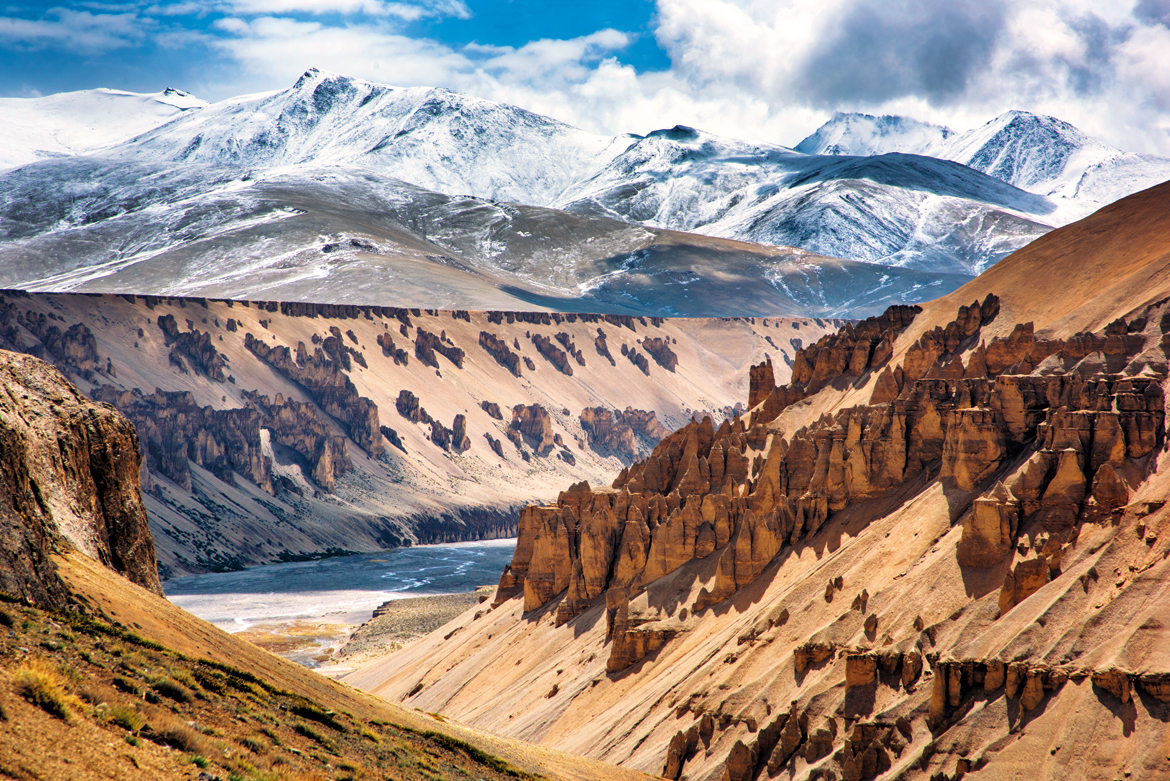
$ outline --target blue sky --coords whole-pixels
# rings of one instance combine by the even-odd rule
[[[904,114],[966,130],[1012,108],[1054,114],[1123,149],[1170,154],[1170,0],[599,0],[569,4],[527,0],[99,0],[65,3],[0,2],[0,95],[30,96],[103,86],[145,92],[176,86],[209,100],[287,87],[312,66],[398,86],[440,86],[523,106],[599,133],[643,132],[680,123],[751,140],[793,144],[838,110]]]
[[[224,22],[234,19],[282,18],[339,29],[368,25],[416,39],[431,40],[457,50],[480,46],[517,48],[541,39],[570,40],[608,29],[626,33],[629,41],[619,47],[622,61],[641,71],[669,70],[671,60],[655,39],[652,23],[656,9],[652,0],[597,0],[580,4],[571,12],[550,12],[552,4],[538,0],[457,0],[447,3],[394,3],[358,0],[277,0],[124,2],[53,3],[12,3],[0,8],[0,93],[9,96],[27,96],[98,87],[110,87],[145,92],[156,91],[163,84],[202,92],[207,99],[230,98],[237,65],[218,45],[232,37]],[[305,65],[311,65],[312,52],[305,52]]]

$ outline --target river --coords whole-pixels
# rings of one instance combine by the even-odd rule
[[[290,634],[314,636],[310,647],[282,654],[306,664],[308,651],[333,647],[345,641],[352,629],[371,618],[374,609],[390,599],[468,592],[482,585],[495,584],[512,555],[517,540],[509,539],[419,546],[311,561],[265,565],[236,572],[202,574],[171,579],[163,583],[168,598],[183,609],[229,632],[245,632],[272,637]]]

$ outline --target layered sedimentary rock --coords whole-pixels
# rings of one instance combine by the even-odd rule
[[[525,405],[519,404],[513,407],[508,433],[515,436],[514,442],[519,446],[520,442],[524,442],[540,456],[547,456],[552,450],[556,443],[550,414],[544,407],[538,404]]]
[[[520,356],[509,348],[506,342],[488,331],[481,331],[479,335],[479,344],[502,366],[506,368],[516,377],[521,376],[520,361]]]
[[[635,396],[671,427],[700,407],[726,407],[739,395],[735,372],[763,356],[764,334],[792,328],[786,320],[666,321],[618,316],[411,310],[377,307],[143,296],[53,295],[6,291],[0,294],[0,346],[38,355],[55,365],[86,394],[121,406],[140,429],[145,497],[165,576],[348,550],[371,550],[422,538],[410,530],[429,524],[426,534],[471,537],[511,526],[520,502],[553,490],[557,479],[609,482],[620,465],[587,445],[588,437],[575,412],[587,403],[623,408]],[[600,325],[609,331],[612,348],[655,337],[670,341],[680,360],[675,373],[652,382],[634,366],[584,356]],[[546,455],[537,456],[518,429],[509,429],[512,406],[537,400],[549,411],[552,448],[535,441]],[[473,345],[482,332],[492,333],[515,358],[513,365],[537,367],[520,378],[480,348],[470,348],[456,368],[457,349]],[[576,370],[584,359],[590,370],[569,378],[546,364],[528,337],[538,332],[562,349]],[[405,389],[416,396],[403,410],[421,425],[397,424],[384,418]],[[510,523],[481,526],[477,508],[512,514]],[[439,369],[413,356],[420,329]],[[647,438],[637,440],[642,453],[655,443]],[[513,436],[521,447],[500,444]],[[726,354],[728,340],[738,348]]]
[[[50,554],[73,547],[98,560],[142,586],[161,594],[153,543],[139,489],[140,451],[133,424],[110,406],[88,400],[54,368],[37,359],[0,350],[0,450],[0,591],[48,607],[64,607],[68,600],[67,590],[58,576]]]
[[[658,337],[648,337],[642,341],[642,348],[653,357],[658,364],[667,370],[673,372],[678,362],[678,357],[670,348],[668,340]]]
[[[333,433],[328,424],[309,403],[284,398],[280,393],[271,402],[268,396],[256,393],[250,393],[245,396],[251,408],[260,412],[262,426],[269,430],[276,441],[292,449],[307,461],[312,479],[327,492],[333,492],[336,479],[353,469],[345,444],[345,438]]]
[[[557,347],[552,340],[542,334],[533,334],[531,338],[534,345],[539,353],[562,373],[568,376],[573,376],[573,369],[566,352]]]
[[[458,368],[462,368],[465,354],[463,350],[447,341],[445,330],[441,335],[437,336],[419,327],[415,342],[415,355],[423,364],[436,368],[440,367],[435,356],[436,352],[445,357]]]
[[[1019,324],[1002,337],[986,339],[981,334],[999,315],[999,299],[991,295],[958,309],[950,323],[922,332],[894,364],[895,342],[916,316],[917,307],[898,307],[823,339],[796,355],[790,384],[775,388],[767,362],[751,371],[751,414],[716,426],[708,419],[690,424],[664,439],[645,460],[625,469],[609,489],[572,486],[552,505],[524,509],[515,557],[500,579],[496,606],[515,596],[532,616],[554,602],[557,626],[597,608],[606,616],[609,673],[617,675],[668,647],[710,613],[757,582],[761,575],[805,547],[838,513],[891,500],[910,501],[933,485],[940,486],[946,515],[961,530],[950,557],[972,582],[999,577],[989,621],[1001,620],[1065,571],[1083,526],[1121,524],[1132,495],[1157,468],[1157,456],[1165,451],[1165,387],[1170,340],[1170,300],[1151,302],[1098,331],[1057,338],[1038,336],[1030,323]],[[892,629],[871,609],[869,592],[859,588],[844,617],[867,648],[814,637],[793,651],[797,677],[842,658],[846,711],[868,708],[883,686],[912,694],[927,662],[932,686],[928,723],[943,730],[961,716],[975,692],[1005,692],[1026,713],[1039,709],[1071,679],[1086,680],[1120,699],[1139,686],[1156,700],[1169,690],[1170,669],[1125,672],[998,659],[946,659],[931,651],[935,631],[913,619],[919,643],[893,646]],[[836,778],[870,779],[892,768],[913,738],[911,724],[855,723],[848,733],[802,721],[818,710],[809,706],[771,719],[752,717],[751,736],[735,742],[724,762],[723,779],[748,779],[778,772],[796,756]],[[784,411],[821,391],[843,394],[871,387],[869,404],[839,407],[796,429],[783,429]],[[674,735],[662,761],[666,777],[685,777],[691,760],[710,768],[701,747],[702,720]],[[682,602],[668,584],[681,569],[705,573],[705,585]],[[824,602],[851,586],[838,575],[825,589]],[[750,644],[776,624],[771,622],[740,637]],[[1087,592],[1099,574],[1091,568],[1081,578]],[[956,773],[975,766],[959,758]]]
[[[187,490],[191,489],[190,464],[194,463],[207,469],[225,482],[233,483],[238,473],[271,494],[273,490],[270,469],[261,451],[261,413],[255,409],[218,410],[197,404],[190,392],[165,392],[158,389],[151,395],[117,390],[110,386],[101,386],[92,393],[93,399],[114,405],[133,421],[152,468]]]
[[[648,452],[645,444],[655,445],[669,433],[657,419],[653,411],[638,410],[628,407],[624,411],[592,406],[582,411],[579,418],[588,439],[589,446],[598,452],[615,455],[627,464]]]
[[[197,330],[193,321],[188,320],[188,332],[181,332],[173,313],[157,318],[157,325],[163,333],[165,345],[172,348],[171,360],[182,366],[182,356],[186,357],[192,367],[218,382],[224,382],[226,378],[225,370],[227,363],[225,357],[216,350],[212,342],[210,333]]]

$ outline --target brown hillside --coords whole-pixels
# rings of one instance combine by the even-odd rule
[[[806,348],[796,357],[788,385],[770,388],[766,370],[752,371],[758,407],[731,425],[692,424],[676,432],[606,489],[575,485],[550,506],[524,510],[515,557],[501,579],[494,608],[469,612],[434,634],[348,677],[354,685],[475,726],[674,778],[743,781],[750,779],[1166,778],[1170,773],[1170,648],[1166,607],[1170,602],[1170,460],[1166,455],[1165,403],[1170,335],[1168,185],[1131,197],[1020,251],[953,296],[917,308],[897,307]]]

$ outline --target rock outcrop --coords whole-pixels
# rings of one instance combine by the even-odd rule
[[[415,355],[423,364],[438,369],[439,365],[435,353],[442,355],[458,368],[462,368],[465,354],[462,349],[445,341],[445,332],[439,336],[420,328],[417,331],[415,343]]]
[[[520,367],[520,356],[509,348],[506,342],[494,334],[482,330],[479,335],[479,345],[502,366],[506,368],[516,377],[520,377],[522,373]]]
[[[371,456],[377,456],[384,452],[377,405],[359,394],[356,387],[337,362],[327,357],[323,349],[317,348],[311,356],[303,344],[299,344],[295,361],[288,347],[283,346],[271,347],[248,333],[245,338],[245,348],[282,374],[302,386],[326,413],[345,425],[350,437]]]
[[[551,339],[538,333],[533,333],[531,339],[538,352],[562,373],[568,376],[573,376],[573,369],[566,352],[557,347]]]
[[[612,638],[608,669],[615,673],[666,646],[680,629],[666,621],[634,618],[629,605],[677,569],[701,560],[711,578],[680,616],[699,614],[753,583],[781,552],[804,544],[837,512],[938,480],[963,531],[955,553],[959,567],[985,570],[1013,558],[998,601],[1004,615],[1055,576],[1080,524],[1113,519],[1134,486],[1150,473],[1165,444],[1165,336],[1157,323],[1170,324],[1170,303],[1158,302],[1099,333],[1062,340],[1038,339],[1029,328],[1016,328],[1007,338],[980,341],[980,332],[998,315],[998,299],[961,307],[951,324],[927,332],[909,348],[902,363],[891,369],[894,339],[911,323],[917,308],[899,307],[829,336],[797,354],[790,385],[769,388],[767,363],[753,371],[751,415],[715,427],[708,417],[664,438],[649,457],[623,471],[608,490],[572,486],[552,505],[523,510],[516,554],[500,581],[497,602],[522,594],[525,611],[535,611],[557,598],[556,622],[564,625],[594,606],[605,604]],[[796,430],[783,431],[774,424],[786,407],[825,387],[860,387],[879,374],[893,379],[872,404],[840,409]],[[865,778],[889,766],[889,730],[866,727],[838,760],[847,777]],[[888,660],[891,677],[911,682],[919,676],[921,657],[906,668],[901,651],[889,658],[855,651],[844,666],[849,690],[874,686]],[[747,745],[727,760],[727,778],[751,778],[769,759]],[[854,599],[859,631],[871,639],[884,630],[878,614],[867,611],[868,593]],[[834,644],[811,643],[795,659],[796,672],[833,654]],[[1055,679],[1032,676],[1024,690],[1024,710],[1035,708]],[[598,412],[581,418],[587,430],[607,431]],[[677,745],[666,766],[673,774],[683,750]],[[839,576],[825,593],[826,602],[843,587]],[[811,760],[825,755],[805,736]]]
[[[152,468],[186,490],[191,490],[190,462],[204,467],[229,484],[235,484],[235,475],[239,474],[269,493],[273,491],[270,468],[261,451],[262,413],[252,408],[217,410],[208,406],[199,406],[190,392],[167,392],[157,389],[152,395],[116,390],[110,386],[100,386],[92,393],[93,399],[113,405],[133,421]]]
[[[725,424],[700,420],[664,439],[649,457],[629,467],[609,488],[574,485],[551,504],[524,509],[515,557],[500,579],[495,608],[450,639],[432,637],[351,679],[376,693],[504,735],[540,735],[544,744],[679,779],[913,779],[1170,777],[1165,737],[1170,637],[1161,607],[1170,597],[1170,483],[1164,406],[1170,385],[1167,184],[1137,198],[1139,210],[1118,203],[1015,254],[954,295],[914,311],[898,308],[818,342],[804,334],[789,383],[755,372],[749,412]],[[784,332],[767,334],[770,347],[787,342]]]
[[[311,404],[285,398],[279,393],[271,402],[268,396],[253,392],[246,392],[245,397],[251,406],[261,414],[261,425],[270,431],[274,440],[290,448],[304,458],[312,479],[326,492],[333,492],[337,478],[352,470],[353,466],[348,454],[344,437],[335,435],[326,420],[322,419]]]
[[[227,359],[215,349],[209,332],[205,332],[195,329],[193,322],[189,320],[188,331],[181,333],[173,313],[157,318],[157,325],[163,333],[166,346],[171,347],[173,361],[179,356],[185,356],[190,365],[216,382],[224,382],[226,378]]]
[[[509,432],[516,435],[540,456],[547,456],[554,448],[555,442],[551,416],[545,408],[538,404],[526,405],[518,404],[513,407],[512,414],[512,419],[509,425]]]
[[[648,337],[642,340],[642,348],[653,357],[660,366],[673,373],[678,363],[678,356],[671,350],[668,340],[660,337]]]
[[[50,555],[72,547],[112,568],[138,584],[161,595],[153,543],[139,487],[141,461],[138,438],[130,421],[108,405],[89,401],[54,368],[33,357],[0,351],[0,383],[5,391],[0,399],[0,525],[0,591],[50,608],[67,606],[68,594]]]
[[[599,453],[606,455],[615,455],[628,465],[637,458],[645,455],[669,432],[657,419],[653,411],[638,410],[628,407],[624,411],[592,406],[582,411],[579,418],[590,447]]]

